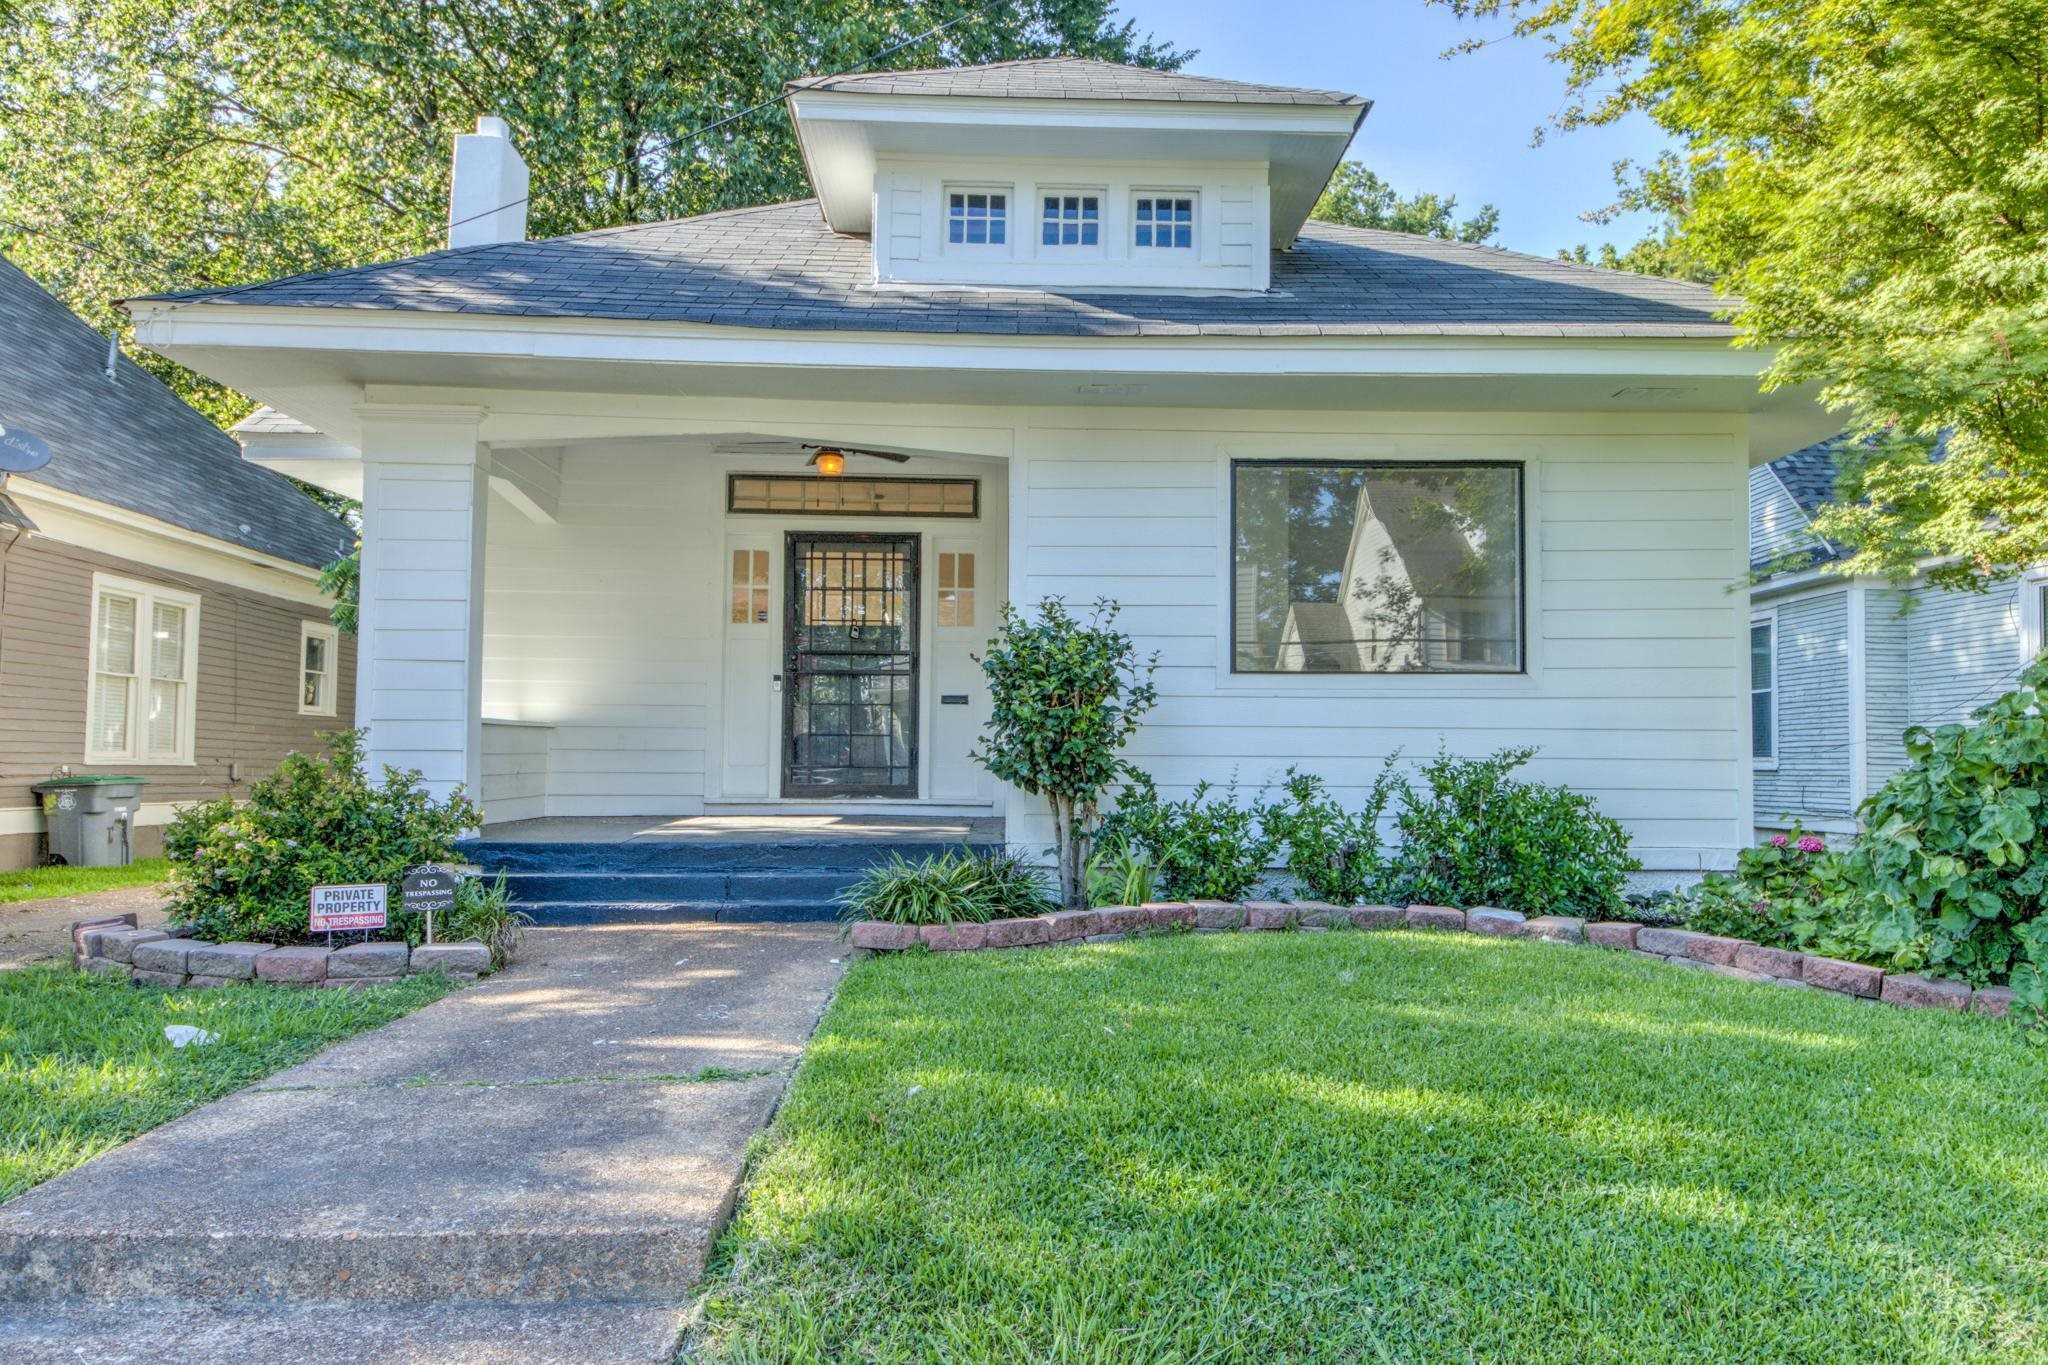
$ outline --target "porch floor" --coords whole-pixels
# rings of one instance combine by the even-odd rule
[[[880,814],[810,815],[744,815],[722,814],[690,817],[643,817],[539,818],[486,824],[480,836],[484,841],[532,843],[644,843],[707,844],[761,843],[784,844],[813,838],[822,843],[869,842],[947,845],[1003,843],[1004,829],[1000,817],[938,817]]]

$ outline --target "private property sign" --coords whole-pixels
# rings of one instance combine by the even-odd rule
[[[309,931],[324,932],[384,929],[387,925],[388,888],[383,884],[317,885],[311,890]]]

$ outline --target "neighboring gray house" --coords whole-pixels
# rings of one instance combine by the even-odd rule
[[[1837,455],[1846,439],[1837,436],[1753,469],[1750,479],[1752,569],[1776,569],[1751,590],[1751,662],[1755,821],[1761,835],[1798,823],[1822,833],[1854,833],[1856,807],[1904,762],[1902,735],[1907,726],[1957,722],[2010,687],[2021,669],[2042,650],[2043,597],[2048,595],[2048,566],[1980,594],[1836,575],[1827,570],[1840,551],[1814,534],[1810,520],[1833,493]]]

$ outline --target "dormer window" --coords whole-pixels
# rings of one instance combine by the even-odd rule
[[[979,246],[998,246],[1006,244],[1008,193],[998,190],[966,189],[949,189],[947,240],[950,245]]]
[[[1144,193],[1135,197],[1133,214],[1134,232],[1133,245],[1140,249],[1191,249],[1195,246],[1194,227],[1195,199],[1193,195]]]
[[[1096,247],[1100,245],[1101,199],[1100,193],[1066,192],[1044,192],[1041,201],[1041,226],[1040,245],[1050,247]]]

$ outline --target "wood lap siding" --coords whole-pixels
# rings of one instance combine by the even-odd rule
[[[1756,773],[1755,811],[1759,822],[1772,823],[1784,817],[1844,817],[1851,814],[1848,629],[1848,593],[1845,587],[1775,602],[1777,621],[1777,768]]]
[[[1134,740],[1131,757],[1173,795],[1237,774],[1247,797],[1294,763],[1323,776],[1347,806],[1361,801],[1384,756],[1398,749],[1411,764],[1444,746],[1467,755],[1522,743],[1540,746],[1528,776],[1577,787],[1626,824],[1646,865],[1658,870],[1725,866],[1748,834],[1746,756],[1736,696],[1740,600],[1726,591],[1746,562],[1747,469],[1737,440],[1711,431],[1633,427],[1604,418],[1532,417],[1519,432],[1432,414],[1363,431],[1313,430],[1314,417],[1216,414],[1203,430],[1091,429],[1086,424],[1024,432],[1023,578],[1013,595],[1026,603],[1052,594],[1080,604],[1106,595],[1125,605],[1119,625],[1160,656],[1160,704]],[[1230,593],[1229,460],[1325,456],[1526,460],[1529,677],[1232,675],[1227,630],[1246,610]],[[1011,810],[1011,843],[1036,848],[1051,842],[1039,800],[1015,798]]]
[[[317,608],[35,537],[24,537],[4,551],[4,596],[0,596],[0,808],[17,809],[35,804],[29,787],[66,763],[76,771],[135,771],[149,780],[146,802],[186,801],[241,791],[293,750],[318,747],[318,733],[347,726],[353,711],[355,641],[342,635],[337,660],[337,714],[333,717],[299,715],[300,621],[325,619]],[[194,765],[83,764],[93,573],[97,571],[181,589],[201,597]],[[229,782],[229,764],[241,763],[241,784]]]
[[[2017,583],[2008,582],[1983,593],[1922,589],[1914,608],[1905,618],[1910,662],[1910,724],[1932,727],[1966,720],[1971,712],[2011,689],[2023,664]]]

